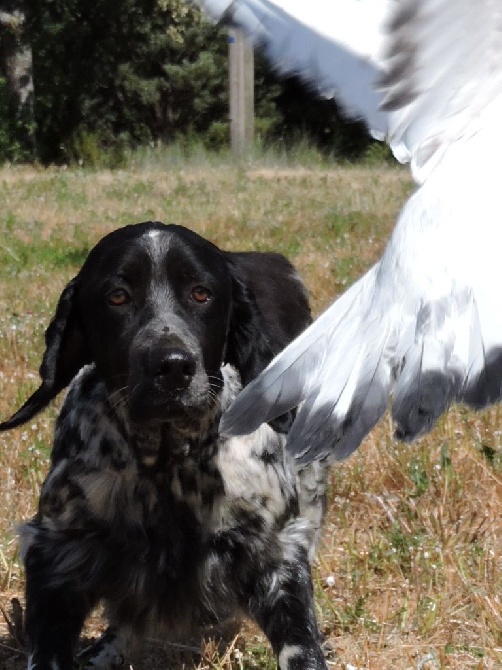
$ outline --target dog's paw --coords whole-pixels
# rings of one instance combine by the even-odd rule
[[[132,667],[126,663],[125,658],[127,644],[125,638],[113,628],[109,628],[95,641],[91,644],[83,649],[76,657],[76,670],[132,670]]]

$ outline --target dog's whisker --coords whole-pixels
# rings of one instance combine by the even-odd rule
[[[210,406],[212,409],[219,405],[221,409],[221,390],[220,386],[216,387],[210,383],[208,390],[208,396],[211,402]]]
[[[118,396],[123,397],[124,392],[129,391],[129,385],[127,385],[115,390],[109,394],[109,400],[112,401]]]
[[[134,391],[134,387],[131,391],[129,385],[128,385],[116,390],[109,395],[108,400],[112,408],[112,409],[116,410],[120,408],[125,406]]]

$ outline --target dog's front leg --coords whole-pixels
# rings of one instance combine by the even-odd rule
[[[320,645],[320,635],[315,614],[312,582],[309,563],[306,555],[294,561],[286,561],[273,570],[264,574],[255,581],[252,596],[249,602],[250,612],[267,636],[277,656],[280,670],[324,670],[326,666],[324,655]]]
[[[26,573],[26,632],[30,642],[31,651],[28,664],[28,670],[72,670],[74,649],[85,619],[93,604],[78,588],[76,584],[57,580],[52,570],[49,557],[38,546],[34,545],[28,549],[25,559]]]

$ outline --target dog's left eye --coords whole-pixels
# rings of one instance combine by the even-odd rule
[[[200,304],[208,302],[212,298],[212,294],[210,290],[202,286],[197,286],[192,289],[190,296],[193,301]]]
[[[110,304],[116,306],[120,306],[125,304],[130,301],[130,296],[125,290],[121,289],[115,289],[107,294],[107,299]]]

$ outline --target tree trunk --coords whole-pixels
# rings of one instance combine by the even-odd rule
[[[0,0],[0,72],[6,79],[9,103],[16,128],[19,134],[18,140],[35,155],[34,123],[34,90],[32,70],[32,53],[30,44],[26,41],[24,32],[25,26],[25,0]]]

